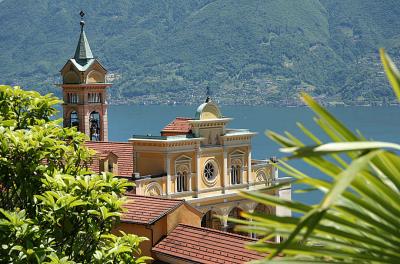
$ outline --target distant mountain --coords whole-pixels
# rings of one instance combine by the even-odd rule
[[[385,47],[395,59],[400,58],[400,4],[395,0],[368,1],[362,0],[341,1],[325,0],[190,0],[93,0],[89,1],[13,0],[0,1],[0,83],[19,84],[45,92],[60,92],[53,84],[59,82],[59,71],[68,58],[73,56],[79,33],[79,10],[86,10],[86,30],[93,52],[112,74],[113,84],[111,94],[113,102],[154,103],[197,103],[204,98],[207,85],[211,89],[214,98],[225,104],[265,104],[290,105],[297,104],[296,94],[302,90],[308,91],[325,103],[345,102],[349,104],[390,103],[393,98],[388,84],[383,75],[377,52],[379,47]]]

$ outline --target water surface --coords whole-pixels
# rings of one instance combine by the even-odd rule
[[[282,157],[277,145],[265,136],[265,130],[271,130],[278,132],[288,131],[304,140],[304,137],[297,127],[295,122],[301,122],[314,132],[320,139],[326,139],[322,131],[318,129],[313,120],[313,114],[307,107],[287,108],[281,108],[265,106],[222,106],[221,110],[224,116],[234,118],[227,127],[236,128],[245,128],[258,133],[254,138],[252,143],[253,149],[253,159],[264,159],[273,156]],[[196,110],[196,106],[168,106],[164,105],[156,106],[118,105],[110,105],[109,110],[109,141],[125,141],[134,134],[147,134],[158,135],[162,128],[177,116],[194,117]],[[400,143],[400,107],[337,107],[328,109],[349,127],[353,129],[359,129],[367,138],[376,140]],[[294,198],[311,203],[319,202],[320,194],[316,193],[298,194],[294,193]],[[302,163],[294,160],[293,164],[298,168],[319,177],[323,177],[317,172],[312,170]],[[299,185],[293,188],[298,189]]]

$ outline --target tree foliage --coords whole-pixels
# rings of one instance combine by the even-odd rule
[[[325,194],[319,204],[310,205],[295,201],[286,200],[260,193],[243,193],[243,196],[267,205],[285,206],[300,215],[293,217],[271,216],[258,213],[244,214],[244,217],[253,221],[234,221],[248,225],[239,227],[238,229],[257,233],[266,237],[248,247],[263,252],[268,252],[273,262],[327,263],[400,263],[400,157],[398,153],[400,145],[393,143],[369,141],[358,131],[354,133],[335,118],[308,95],[303,93],[302,98],[316,115],[315,120],[317,124],[332,142],[325,143],[303,125],[299,123],[299,128],[313,144],[307,144],[288,132],[283,135],[273,132],[268,132],[268,136],[284,148],[280,150],[291,155],[279,163],[280,170],[296,179],[296,183],[304,184]],[[381,57],[386,72],[399,100],[400,72],[382,49]],[[309,175],[294,168],[286,161],[293,158],[301,159],[315,169],[318,174],[323,174],[328,177]],[[266,241],[275,236],[282,236],[285,240],[280,244],[270,243]]]
[[[56,112],[54,105],[61,102],[52,95],[42,96],[36,92],[27,92],[16,87],[0,86],[0,229],[0,263],[143,263],[147,257],[140,257],[138,246],[145,238],[130,234],[115,235],[110,232],[119,219],[122,209],[123,200],[122,195],[131,184],[125,180],[115,179],[112,174],[97,175],[86,169],[92,153],[83,144],[86,138],[84,134],[77,132],[75,128],[63,128],[59,126],[59,120],[51,120]]]

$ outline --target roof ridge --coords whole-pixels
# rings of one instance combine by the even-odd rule
[[[179,117],[175,117],[175,119],[181,119],[190,120],[194,118],[189,117],[181,117],[177,116]]]
[[[130,197],[126,203],[122,206],[128,211],[123,214],[121,218],[122,222],[133,223],[144,223],[152,225],[153,224],[165,216],[174,211],[181,206],[185,204],[185,200],[170,199],[166,199],[159,197],[148,196],[131,194],[124,194],[124,197]],[[154,212],[154,214],[149,213],[150,218],[146,220],[147,221],[130,219],[130,217],[126,217],[129,211],[134,210],[144,210],[140,212],[143,216],[147,209],[140,206],[141,203],[136,203],[135,197],[144,204],[149,203],[157,203],[161,204],[156,208],[160,209],[159,212]],[[165,202],[164,205],[161,201]],[[155,209],[154,205],[152,208]],[[147,201],[143,199],[144,197]]]
[[[86,140],[85,143],[103,144],[109,143],[116,144],[124,144],[131,145],[131,143],[130,142],[126,142],[112,141],[94,141]]]
[[[199,230],[204,230],[211,231],[211,232],[223,234],[228,235],[235,237],[241,238],[253,241],[257,241],[258,240],[249,237],[233,233],[228,232],[226,231],[222,231],[210,228],[204,227],[198,227],[186,224],[180,223],[175,227],[175,229],[179,226],[183,226]]]

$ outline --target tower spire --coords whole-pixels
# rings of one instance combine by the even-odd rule
[[[92,59],[94,58],[88,41],[85,33],[84,28],[85,23],[83,19],[85,15],[84,11],[80,11],[81,21],[80,20],[81,31],[77,47],[75,52],[74,59],[78,61],[78,62],[84,60]]]

